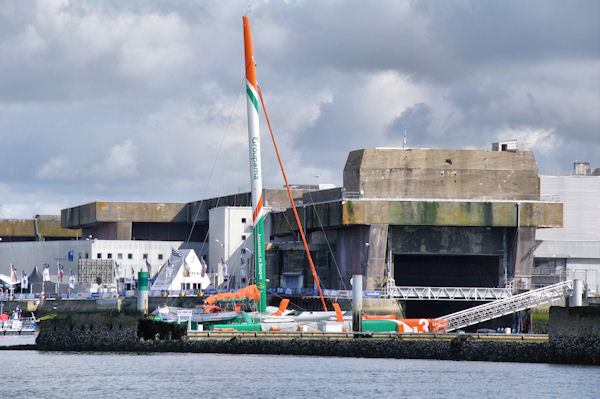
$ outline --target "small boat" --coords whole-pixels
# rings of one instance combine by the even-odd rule
[[[32,312],[32,317],[22,317],[22,313],[18,306],[17,307],[10,316],[10,318],[8,314],[0,314],[0,334],[4,335],[15,334],[19,335],[24,334],[32,334],[35,332],[37,325],[35,317]]]
[[[156,321],[181,324],[190,322],[203,323],[224,323],[238,321],[245,321],[249,320],[245,316],[245,312],[237,311],[223,311],[219,306],[199,305],[192,309],[188,308],[174,307],[165,305],[156,309],[153,313]]]

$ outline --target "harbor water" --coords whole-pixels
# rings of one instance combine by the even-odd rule
[[[3,390],[12,398],[238,398],[413,398],[600,398],[600,367],[539,364],[355,358],[167,353],[156,354],[79,353],[0,350],[0,358],[3,365]]]

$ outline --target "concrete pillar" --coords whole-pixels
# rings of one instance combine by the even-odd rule
[[[352,325],[353,331],[358,332],[362,331],[362,297],[363,275],[352,275],[352,296],[353,300],[352,305]]]
[[[533,265],[535,245],[535,227],[519,227],[518,230],[515,271],[514,275],[515,279],[515,288],[521,291],[525,291],[531,289],[531,280]]]
[[[367,249],[368,258],[366,272],[367,279],[366,284],[366,289],[370,290],[379,288],[385,280],[386,277],[384,272],[386,268],[386,254],[388,239],[388,224],[372,224],[369,229],[369,245]]]
[[[148,290],[149,288],[148,283],[149,273],[141,271],[138,274],[138,278],[137,301],[137,308],[138,312],[144,314],[148,314]]]
[[[573,290],[571,298],[571,306],[575,307],[582,306],[583,306],[583,302],[584,284],[583,280],[579,279],[574,279],[573,282]]]

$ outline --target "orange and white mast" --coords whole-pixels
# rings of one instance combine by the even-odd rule
[[[264,233],[264,222],[262,177],[258,106],[258,87],[256,77],[256,70],[249,20],[245,15],[243,21],[246,81],[248,124],[250,171],[252,204],[253,230],[255,275],[256,284],[260,294],[258,310],[262,313],[266,312],[266,291]]]

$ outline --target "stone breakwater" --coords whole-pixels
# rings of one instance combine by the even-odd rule
[[[113,351],[136,352],[172,352],[322,356],[456,360],[514,362],[532,362],[600,365],[600,336],[577,337],[571,336],[556,336],[552,339],[544,342],[478,340],[469,335],[460,335],[452,339],[410,339],[400,336],[389,338],[293,338],[244,337],[188,339],[185,335],[185,326],[178,326],[122,315],[112,316],[94,314],[76,316],[60,320],[49,320],[42,323],[36,343],[38,350],[57,351]]]

